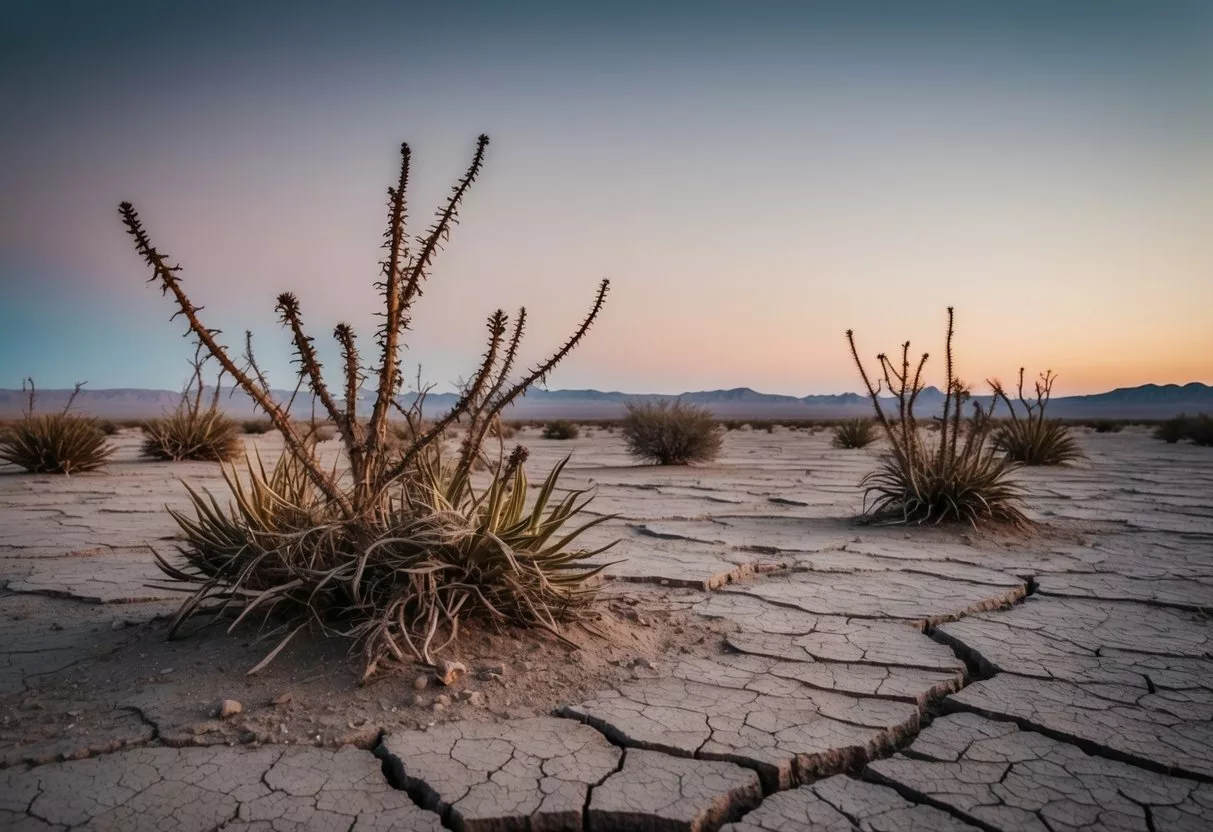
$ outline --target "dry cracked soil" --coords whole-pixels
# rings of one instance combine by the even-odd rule
[[[416,667],[358,687],[358,659],[336,640],[300,639],[255,677],[244,673],[273,643],[256,630],[206,631],[172,643],[163,638],[177,593],[160,581],[150,550],[171,554],[175,526],[163,507],[187,504],[181,478],[223,494],[217,465],[139,462],[136,433],[119,434],[120,455],[106,473],[60,478],[0,472],[0,828],[18,830],[265,830],[730,830],[734,832],[968,830],[1208,830],[1213,822],[1213,451],[1154,442],[1143,429],[1079,436],[1088,458],[1072,467],[1020,471],[1037,528],[1029,533],[862,525],[860,481],[880,450],[833,450],[826,432],[782,429],[731,432],[719,462],[700,468],[634,467],[614,434],[598,428],[569,443],[541,439],[534,428],[522,433],[536,471],[573,452],[564,487],[597,487],[592,512],[619,516],[594,530],[594,543],[619,538],[603,594],[603,635],[569,634],[579,648],[520,632],[473,632],[451,650],[471,672],[449,689]],[[246,439],[272,459],[274,438]],[[239,714],[217,715],[225,698],[241,702]]]

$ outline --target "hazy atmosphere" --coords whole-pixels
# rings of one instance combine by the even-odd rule
[[[592,338],[548,379],[551,387],[663,392],[745,386],[772,393],[842,392],[860,387],[842,337],[853,326],[866,353],[892,348],[906,337],[938,353],[946,305],[957,306],[961,377],[1011,376],[1020,365],[1058,371],[1061,395],[1146,383],[1213,382],[1213,237],[1207,228],[1213,211],[1213,4],[1194,2],[951,3],[567,4],[257,3],[55,3],[6,1],[0,31],[0,154],[0,388],[32,374],[42,387],[179,387],[191,346],[131,250],[116,213],[119,200],[134,200],[158,245],[182,263],[194,299],[231,344],[252,328],[275,386],[289,386],[288,344],[272,313],[275,294],[292,288],[314,333],[347,319],[370,338],[386,185],[393,179],[400,140],[413,145],[410,224],[420,232],[469,159],[478,132],[491,134],[488,161],[421,302],[406,361],[446,391],[474,369],[485,315],[527,305],[532,358],[556,343],[578,320],[603,276],[614,288]]]

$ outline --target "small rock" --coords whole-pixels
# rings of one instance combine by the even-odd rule
[[[243,711],[243,707],[240,702],[232,699],[224,699],[221,703],[218,709],[218,716],[222,719],[227,719],[235,716],[239,714]]]
[[[159,675],[163,676],[168,675],[174,672],[174,668],[169,667],[159,671]]]
[[[124,621],[120,619],[115,619],[111,624],[111,630],[116,631],[124,629],[126,625]]]
[[[483,674],[493,674],[499,676],[504,676],[506,672],[506,667],[504,663],[500,662],[493,662],[481,666],[479,671]]]
[[[457,661],[443,660],[439,660],[435,668],[438,681],[445,686],[449,686],[460,680],[467,672],[466,666],[462,663]]]
[[[435,701],[431,706],[431,709],[435,712],[439,712],[445,709],[446,706],[443,703]]]
[[[429,685],[430,681],[430,677],[427,675],[419,675],[414,679],[413,684],[414,688],[419,691],[426,689]]]
[[[524,671],[531,671],[534,667],[534,663],[527,661],[519,662],[519,667]]]
[[[484,694],[479,691],[469,691],[464,699],[466,703],[474,707],[482,708],[486,706],[486,700]]]
[[[289,703],[293,701],[293,695],[289,692],[284,692],[273,699],[272,704],[276,706],[281,706]]]
[[[444,694],[436,696],[434,700],[434,705],[444,707],[451,705],[451,698]]]

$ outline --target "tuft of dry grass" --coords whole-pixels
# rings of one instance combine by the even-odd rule
[[[433,261],[457,221],[458,207],[482,168],[489,137],[480,136],[472,162],[429,228],[411,240],[406,232],[406,193],[412,153],[402,144],[398,180],[389,188],[385,253],[376,287],[383,302],[374,363],[363,365],[354,328],[342,322],[332,331],[340,350],[344,382],[340,391],[330,389],[295,295],[280,294],[276,308],[294,346],[299,388],[307,388],[340,439],[344,459],[329,468],[316,457],[317,426],[292,420],[291,403],[276,400],[254,354],[251,333],[239,362],[220,344],[183,288],[179,266],[153,246],[133,206],[123,202],[121,215],[139,253],[202,347],[255,403],[285,440],[281,458],[270,469],[250,459],[242,475],[234,466],[224,472],[233,497],[226,506],[207,493],[190,489],[192,512],[173,512],[183,536],[180,561],[156,557],[168,579],[189,593],[172,624],[172,633],[184,632],[190,622],[230,619],[229,629],[254,619],[279,636],[278,643],[251,673],[265,666],[299,633],[309,628],[353,639],[364,650],[367,677],[386,665],[414,660],[432,663],[468,619],[541,628],[561,637],[561,626],[593,618],[594,579],[607,564],[591,560],[605,550],[576,548],[577,537],[610,517],[583,520],[589,495],[557,492],[564,462],[552,469],[529,502],[525,447],[506,453],[500,413],[535,383],[540,383],[583,340],[604,305],[610,282],[601,282],[590,310],[569,338],[543,362],[518,373],[516,364],[526,322],[525,308],[512,321],[501,309],[488,316],[484,357],[451,410],[432,423],[421,420],[427,387],[405,408],[400,402],[400,354]],[[359,416],[356,400],[367,383],[375,389],[370,417]],[[496,456],[486,474],[475,474],[486,458],[485,443],[496,438]],[[461,446],[451,454],[445,444],[457,423],[465,428]],[[405,424],[390,420],[394,409]]]
[[[723,442],[720,426],[708,409],[680,401],[626,402],[627,413],[622,426],[622,435],[629,454],[638,459],[660,465],[686,465],[710,462],[719,455]]]
[[[1018,400],[1024,411],[1022,418],[1001,384],[996,380],[989,382],[996,398],[1005,402],[1012,418],[996,430],[994,436],[995,447],[1010,459],[1028,466],[1053,466],[1066,464],[1084,457],[1070,428],[1059,421],[1046,418],[1046,411],[1056,377],[1050,370],[1043,373],[1035,384],[1035,402],[1029,401],[1024,392],[1024,368],[1020,368],[1018,382]]]
[[[925,385],[922,372],[929,357],[925,352],[915,366],[910,365],[910,342],[903,343],[901,360],[895,364],[884,352],[877,356],[881,372],[874,386],[859,356],[852,330],[846,333],[852,356],[874,406],[876,417],[890,444],[890,451],[883,455],[878,468],[863,479],[865,515],[901,523],[932,524],[959,521],[975,526],[988,520],[1026,527],[1030,522],[1020,509],[1022,490],[1009,476],[1021,465],[998,452],[991,440],[993,404],[988,410],[972,401],[972,416],[963,418],[962,408],[972,397],[967,387],[954,374],[952,345],[954,334],[953,308],[949,307],[946,343],[946,375],[942,415],[935,418],[940,430],[929,439],[920,428],[914,407]],[[891,391],[897,404],[897,419],[887,417],[878,395],[881,388]]]
[[[870,419],[850,419],[840,423],[834,428],[832,444],[834,448],[845,449],[856,449],[863,448],[875,442],[878,437],[878,432],[875,422]]]
[[[0,460],[18,466],[30,473],[72,474],[97,470],[108,462],[115,449],[107,440],[107,435],[97,420],[68,412],[84,383],[78,383],[62,411],[51,414],[35,414],[36,390],[32,379],[23,379],[22,390],[28,395],[28,403],[23,418],[9,425],[0,432]]]

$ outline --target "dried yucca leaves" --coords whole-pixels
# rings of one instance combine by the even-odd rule
[[[196,616],[235,615],[229,630],[248,617],[276,619],[286,635],[254,671],[274,657],[293,635],[312,623],[363,642],[368,677],[384,659],[432,661],[435,654],[458,634],[460,620],[469,618],[537,627],[559,635],[559,624],[588,614],[594,593],[590,581],[608,565],[585,563],[610,547],[588,550],[571,548],[581,533],[611,518],[601,517],[574,524],[590,499],[583,490],[556,496],[557,482],[567,459],[551,471],[529,505],[521,452],[517,451],[479,492],[433,454],[414,476],[389,485],[375,514],[349,524],[286,454],[269,474],[259,460],[248,462],[242,478],[233,465],[224,475],[234,498],[226,507],[208,493],[190,490],[194,513],[172,512],[183,533],[184,566],[159,558],[161,568],[172,580],[189,585],[191,596],[173,619],[172,634]]]

